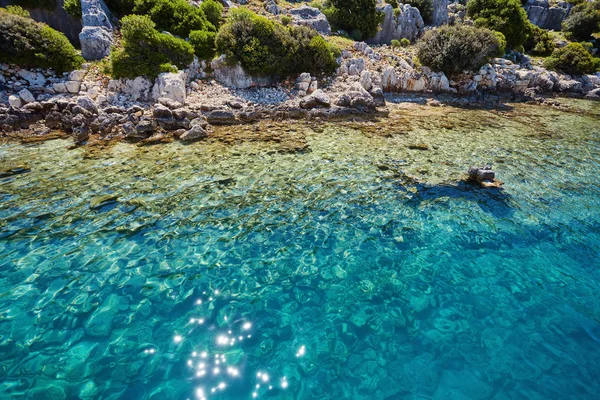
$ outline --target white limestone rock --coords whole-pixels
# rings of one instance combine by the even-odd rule
[[[22,106],[22,102],[20,96],[10,95],[8,99],[9,104],[10,106],[15,108],[19,108]]]
[[[158,77],[152,91],[152,97],[156,100],[163,97],[169,98],[184,105],[186,101],[186,83],[185,74],[182,70],[176,73],[161,73]]]

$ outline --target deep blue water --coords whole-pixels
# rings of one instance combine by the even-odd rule
[[[334,126],[308,134],[310,152],[283,155],[271,144],[251,143],[223,146],[218,143],[176,144],[140,148],[124,143],[94,154],[85,149],[68,150],[66,140],[35,145],[1,144],[2,167],[27,164],[31,171],[0,179],[0,397],[47,399],[252,399],[598,399],[600,387],[600,117],[526,108],[535,118],[512,119],[481,111],[456,111],[458,120],[474,120],[457,128],[417,128],[408,135],[378,137]],[[461,173],[475,163],[492,163],[505,183],[504,190],[484,190],[460,182]],[[427,151],[407,150],[406,143],[429,143]],[[106,194],[118,197],[95,208],[95,201]]]

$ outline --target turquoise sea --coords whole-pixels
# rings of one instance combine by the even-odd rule
[[[600,390],[600,103],[570,102],[582,112],[568,112],[528,105],[514,105],[503,111],[412,106],[396,110],[391,118],[364,124],[289,123],[264,128],[302,137],[309,146],[304,152],[286,152],[281,142],[211,140],[186,146],[178,143],[141,147],[123,142],[94,152],[89,148],[68,149],[72,141],[58,140],[35,144],[0,143],[0,170],[22,166],[22,173],[0,178],[0,398],[5,399],[451,399],[599,399]],[[460,181],[470,165],[491,164],[504,184],[503,190],[484,190]]]

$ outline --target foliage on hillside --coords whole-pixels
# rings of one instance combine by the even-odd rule
[[[383,20],[383,15],[376,8],[376,0],[329,0],[323,11],[331,25],[333,29],[337,30],[341,29],[349,33],[351,37],[357,40],[363,40],[374,36],[377,32],[378,24]]]
[[[500,32],[506,37],[507,45],[511,48],[515,48],[524,44],[529,34],[531,25],[525,11],[521,6],[519,0],[469,0],[467,4],[467,13],[475,22],[476,26],[483,27]]]
[[[592,56],[588,50],[580,43],[573,42],[564,47],[555,49],[551,56],[544,61],[544,66],[549,69],[561,71],[561,72],[574,75],[589,74],[599,70],[600,66],[600,59]]]

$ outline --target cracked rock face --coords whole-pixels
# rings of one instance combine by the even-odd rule
[[[111,15],[105,3],[101,0],[81,0],[83,28],[79,36],[81,45],[82,55],[86,60],[95,60],[102,59],[110,53],[110,49],[113,43],[113,27],[111,21]]]
[[[404,4],[400,4],[398,16],[395,16],[394,10],[391,5],[386,5],[378,8],[384,15],[384,19],[376,35],[367,41],[369,44],[390,44],[391,40],[406,38],[412,41],[416,40],[421,34],[425,25],[418,9],[409,5]],[[447,18],[447,9],[446,11],[446,20]]]
[[[562,23],[569,14],[572,7],[572,5],[564,1],[560,1],[550,4],[548,0],[529,0],[526,6],[524,7],[531,22],[539,27],[543,29],[548,29],[560,31]]]
[[[304,6],[297,8],[290,11],[291,16],[295,24],[300,25],[304,25],[312,27],[320,33],[327,34],[331,34],[331,28],[329,23],[326,17],[319,9],[313,7]]]

